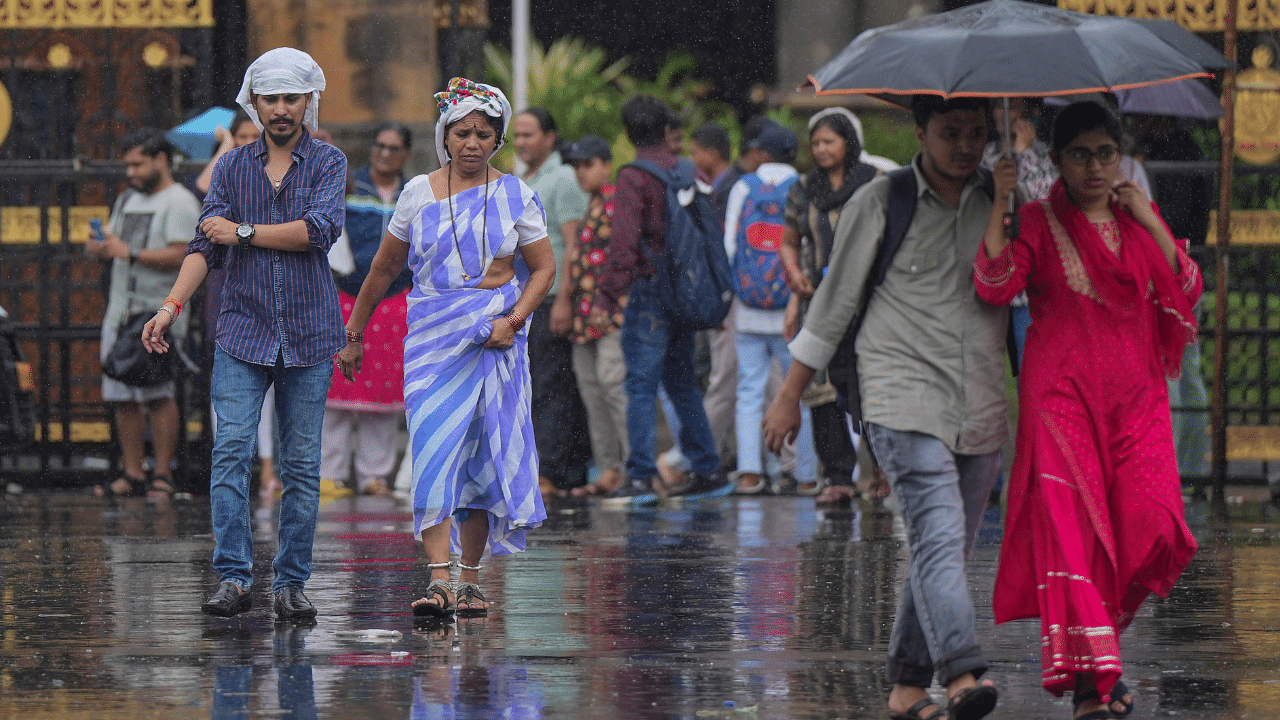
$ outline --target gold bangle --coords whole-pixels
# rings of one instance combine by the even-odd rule
[[[348,330],[346,332],[346,336],[348,343],[362,343],[364,338],[364,332],[356,332]]]

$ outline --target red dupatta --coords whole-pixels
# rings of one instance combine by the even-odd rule
[[[1191,303],[1180,286],[1156,240],[1130,213],[1113,201],[1110,206],[1120,232],[1121,246],[1118,254],[1111,251],[1096,228],[1070,198],[1062,179],[1058,179],[1052,187],[1048,200],[1055,216],[1067,232],[1078,252],[1099,301],[1121,317],[1131,318],[1142,312],[1149,296],[1159,308],[1155,337],[1156,350],[1166,377],[1175,379],[1180,376],[1182,355],[1186,345],[1196,341],[1197,325]],[[1153,202],[1158,219],[1164,222]]]

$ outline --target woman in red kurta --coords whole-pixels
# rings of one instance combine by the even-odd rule
[[[1120,126],[1110,111],[1095,103],[1077,103],[1063,110],[1054,124],[1052,159],[1062,174],[1048,198],[1021,207],[1021,236],[1011,244],[994,222],[975,263],[976,290],[988,303],[1005,304],[1026,288],[1032,317],[1019,383],[1020,412],[1005,531],[994,595],[995,622],[1040,617],[1044,688],[1057,696],[1072,690],[1077,720],[1119,717],[1131,712],[1134,700],[1122,682],[1118,639],[1148,593],[1166,596],[1196,551],[1196,543],[1185,526],[1165,378],[1177,376],[1184,346],[1196,338],[1192,306],[1202,291],[1202,276],[1142,191],[1119,175]]]

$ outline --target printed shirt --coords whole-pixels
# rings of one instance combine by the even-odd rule
[[[279,190],[274,190],[265,170],[267,155],[266,137],[226,153],[216,164],[200,220],[219,216],[236,223],[275,225],[304,220],[311,248],[298,253],[251,247],[214,245],[198,228],[187,253],[202,253],[210,269],[227,268],[216,340],[219,347],[238,360],[272,366],[281,355],[286,367],[307,367],[328,361],[345,345],[344,327],[327,253],[343,228],[347,161],[336,147],[312,138],[305,126],[292,153],[294,163],[284,175]]]
[[[932,435],[959,454],[983,454],[999,450],[1007,438],[1004,355],[1008,308],[990,305],[976,295],[972,267],[987,228],[992,206],[976,173],[966,183],[957,209],[934,193],[920,169],[919,154],[913,164],[918,190],[915,213],[883,283],[873,289],[855,346],[863,419],[895,430]],[[827,278],[818,286],[800,332],[788,346],[794,359],[813,369],[825,368],[853,319],[884,234],[890,179],[882,174],[857,190],[839,216]]]
[[[574,312],[572,332],[573,340],[579,344],[590,343],[622,326],[626,297],[620,298],[610,316],[611,326],[604,334],[589,325],[588,318],[597,294],[598,282],[612,234],[611,220],[615,210],[614,201],[615,187],[607,185],[592,196],[579,235],[579,244],[569,258],[569,280],[573,288],[571,302]]]

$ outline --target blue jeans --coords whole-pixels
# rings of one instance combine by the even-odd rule
[[[249,496],[249,482],[262,403],[267,387],[274,383],[280,441],[275,454],[276,472],[283,485],[278,534],[278,551],[273,563],[274,572],[273,591],[277,592],[288,586],[303,587],[310,576],[313,541],[318,512],[321,447],[324,406],[334,369],[331,360],[309,367],[285,367],[279,358],[273,367],[244,362],[216,348],[211,385],[213,405],[219,420],[213,446],[210,497],[215,544],[213,566],[222,581],[232,581],[247,589],[252,583],[253,554]]]
[[[791,365],[791,357],[786,342],[781,335],[758,334],[739,331],[736,337],[736,350],[739,370],[736,399],[735,422],[738,452],[738,470],[743,473],[761,474],[763,468],[761,431],[767,384],[772,362],[776,359],[785,371]],[[817,480],[818,471],[810,409],[801,407],[801,425],[794,442],[796,457],[794,476],[798,482],[809,483]]]
[[[967,672],[979,678],[987,668],[977,642],[973,609],[965,573],[965,560],[974,543],[988,497],[1001,466],[1001,451],[978,455],[953,454],[940,439],[925,434],[893,430],[876,424],[868,424],[867,434],[875,459],[888,478],[907,530],[910,560],[891,635],[885,676],[890,683],[929,688],[935,671],[942,685]]]
[[[659,384],[664,385],[680,421],[679,442],[693,472],[705,476],[711,475],[720,467],[694,369],[695,332],[672,322],[663,307],[664,303],[651,278],[637,280],[632,286],[625,311],[621,340],[626,367],[625,389],[628,397],[627,419],[630,448],[626,465],[628,477],[635,481],[647,481],[657,474],[655,462],[656,425],[655,403]]]

